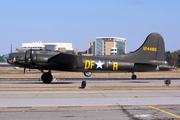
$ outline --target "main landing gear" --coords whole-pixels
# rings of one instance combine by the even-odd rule
[[[134,73],[133,71],[132,75],[133,73],[132,78],[133,79],[135,80],[137,78],[135,74]]]
[[[42,70],[40,71],[43,73],[41,77],[41,80],[45,83],[51,83],[51,82],[53,78],[52,73],[51,75],[51,70],[47,71],[49,72],[45,72]]]

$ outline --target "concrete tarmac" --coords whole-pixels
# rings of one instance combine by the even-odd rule
[[[27,119],[25,120],[40,119],[48,120],[50,119],[57,120],[62,119],[67,120],[71,119],[80,120],[85,119],[89,120],[96,119],[107,120],[112,119],[110,120],[116,119],[121,120],[142,119],[148,120],[146,119],[176,119],[180,118],[180,93],[179,95],[180,90],[83,90],[81,91],[14,91],[0,92],[0,119],[10,120],[8,119],[18,120]]]
[[[24,81],[13,80],[9,81],[1,80],[0,83],[0,89],[7,87],[12,89],[8,91],[0,91],[0,119],[7,120],[25,120],[23,119],[30,120],[40,119],[47,120],[51,119],[54,120],[85,120],[90,120],[94,119],[103,120],[159,120],[176,120],[180,119],[180,90],[174,88],[170,90],[164,84],[164,80],[155,80],[102,80],[98,81],[92,80],[87,80],[87,85],[90,89],[81,89],[77,86],[81,86],[81,80],[59,81],[54,81],[50,84],[45,84],[40,81],[36,81],[32,80]],[[76,87],[77,90],[56,91],[56,89],[50,91],[46,90],[28,91],[23,91],[27,88],[36,87],[44,87],[42,88],[51,87],[60,87]],[[135,87],[140,87],[147,86],[145,87],[150,88],[153,86],[161,88],[161,89],[149,89],[147,90],[143,88],[142,90],[118,90],[113,88],[123,86]],[[176,79],[171,81],[171,86],[176,86],[176,88],[180,86],[180,80]],[[100,86],[104,89],[91,89],[92,86]],[[22,88],[21,91],[12,91],[16,89],[12,88]],[[110,90],[105,90],[105,88],[111,86]]]
[[[91,78],[84,77],[83,73],[59,72],[53,72],[53,77],[58,78],[50,84],[45,84],[41,81],[37,81],[40,79],[42,73],[33,70],[30,72],[26,71],[26,74],[23,74],[23,69],[17,70],[13,70],[13,68],[0,68],[1,73],[0,84],[0,120],[35,120],[39,119],[48,120],[85,120],[122,120],[176,120],[180,119],[180,92],[179,88],[180,84],[180,71],[162,72],[136,73],[138,80],[131,80],[131,73],[114,73],[110,74],[106,73],[99,74],[93,74]],[[90,86],[89,89],[79,89],[81,82],[84,78],[87,82],[87,86]],[[34,88],[32,87],[38,88],[42,87],[45,88],[52,87],[51,91],[47,89],[42,89],[34,91],[35,89],[28,91],[24,88]],[[168,88],[164,84],[164,80],[167,78],[171,79],[171,84]],[[66,91],[56,90],[62,87],[73,87],[77,88],[74,90],[67,88]],[[126,90],[122,89],[120,90],[114,88],[121,87],[126,87],[126,86],[130,87]],[[137,90],[136,91],[137,87],[146,87],[149,89],[142,88],[142,90]],[[21,90],[14,91],[13,92],[14,88],[20,88]],[[151,86],[154,86],[162,89],[155,89]],[[4,88],[8,88],[8,91],[4,90],[5,91],[1,90]],[[128,90],[135,86],[135,90]],[[172,86],[176,86],[171,89],[167,89]],[[95,86],[98,86],[94,89],[90,89]],[[100,90],[96,88],[100,86]],[[112,86],[106,90],[105,89],[110,86]],[[56,89],[52,88],[56,86]]]
[[[97,81],[99,80],[94,81],[88,80],[86,82],[87,86],[161,86],[165,85],[164,82],[164,80],[160,80],[156,79],[158,80],[103,80]],[[7,81],[3,80],[5,81],[0,81],[0,87],[22,87],[35,86],[44,87],[57,86],[61,87],[62,86],[81,86],[81,80],[69,81],[51,81],[53,82],[49,84],[45,84],[41,81],[10,81],[11,82]],[[171,84],[169,85],[180,85],[180,79],[178,80],[171,80]]]

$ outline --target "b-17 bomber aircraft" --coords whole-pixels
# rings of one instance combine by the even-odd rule
[[[51,83],[53,77],[51,73],[51,70],[67,71],[78,72],[83,72],[86,77],[90,77],[92,73],[101,73],[124,72],[131,72],[132,74],[132,79],[136,79],[136,75],[133,73],[138,72],[161,71],[167,71],[172,70],[172,67],[168,65],[166,61],[165,52],[164,41],[161,35],[157,33],[151,33],[146,39],[145,41],[140,48],[135,51],[128,54],[116,55],[93,56],[83,56],[79,55],[53,51],[35,50],[31,49],[27,51],[24,53],[16,52],[18,53],[10,53],[7,59],[8,63],[19,67],[23,67],[24,69],[24,74],[26,69],[27,68],[34,69],[38,69],[43,73],[41,77],[42,81],[45,83]],[[86,85],[85,81],[82,86],[83,87],[87,86]],[[48,70],[48,72],[44,72],[44,70]]]

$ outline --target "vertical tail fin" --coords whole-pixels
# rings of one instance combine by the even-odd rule
[[[142,46],[134,52],[132,53],[131,54],[132,57],[136,58],[136,60],[147,61],[147,60],[151,60],[166,61],[165,52],[164,41],[161,35],[157,33],[152,33],[149,35],[148,36]]]

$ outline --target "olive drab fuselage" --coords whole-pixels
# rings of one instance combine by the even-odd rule
[[[94,73],[97,72],[104,73],[109,72],[107,73],[114,72],[132,72],[134,75],[134,72],[138,72],[159,71],[165,71],[172,70],[172,67],[168,65],[166,61],[165,52],[164,41],[161,35],[157,33],[152,33],[147,37],[145,41],[140,48],[133,52],[128,54],[116,55],[94,56],[85,56],[60,52],[51,51],[35,50],[31,49],[27,51],[24,53],[10,53],[8,57],[7,58],[7,62],[10,64],[21,67],[24,67],[25,72],[25,68],[38,69],[42,71],[45,70],[73,71],[76,72],[90,72]]]

